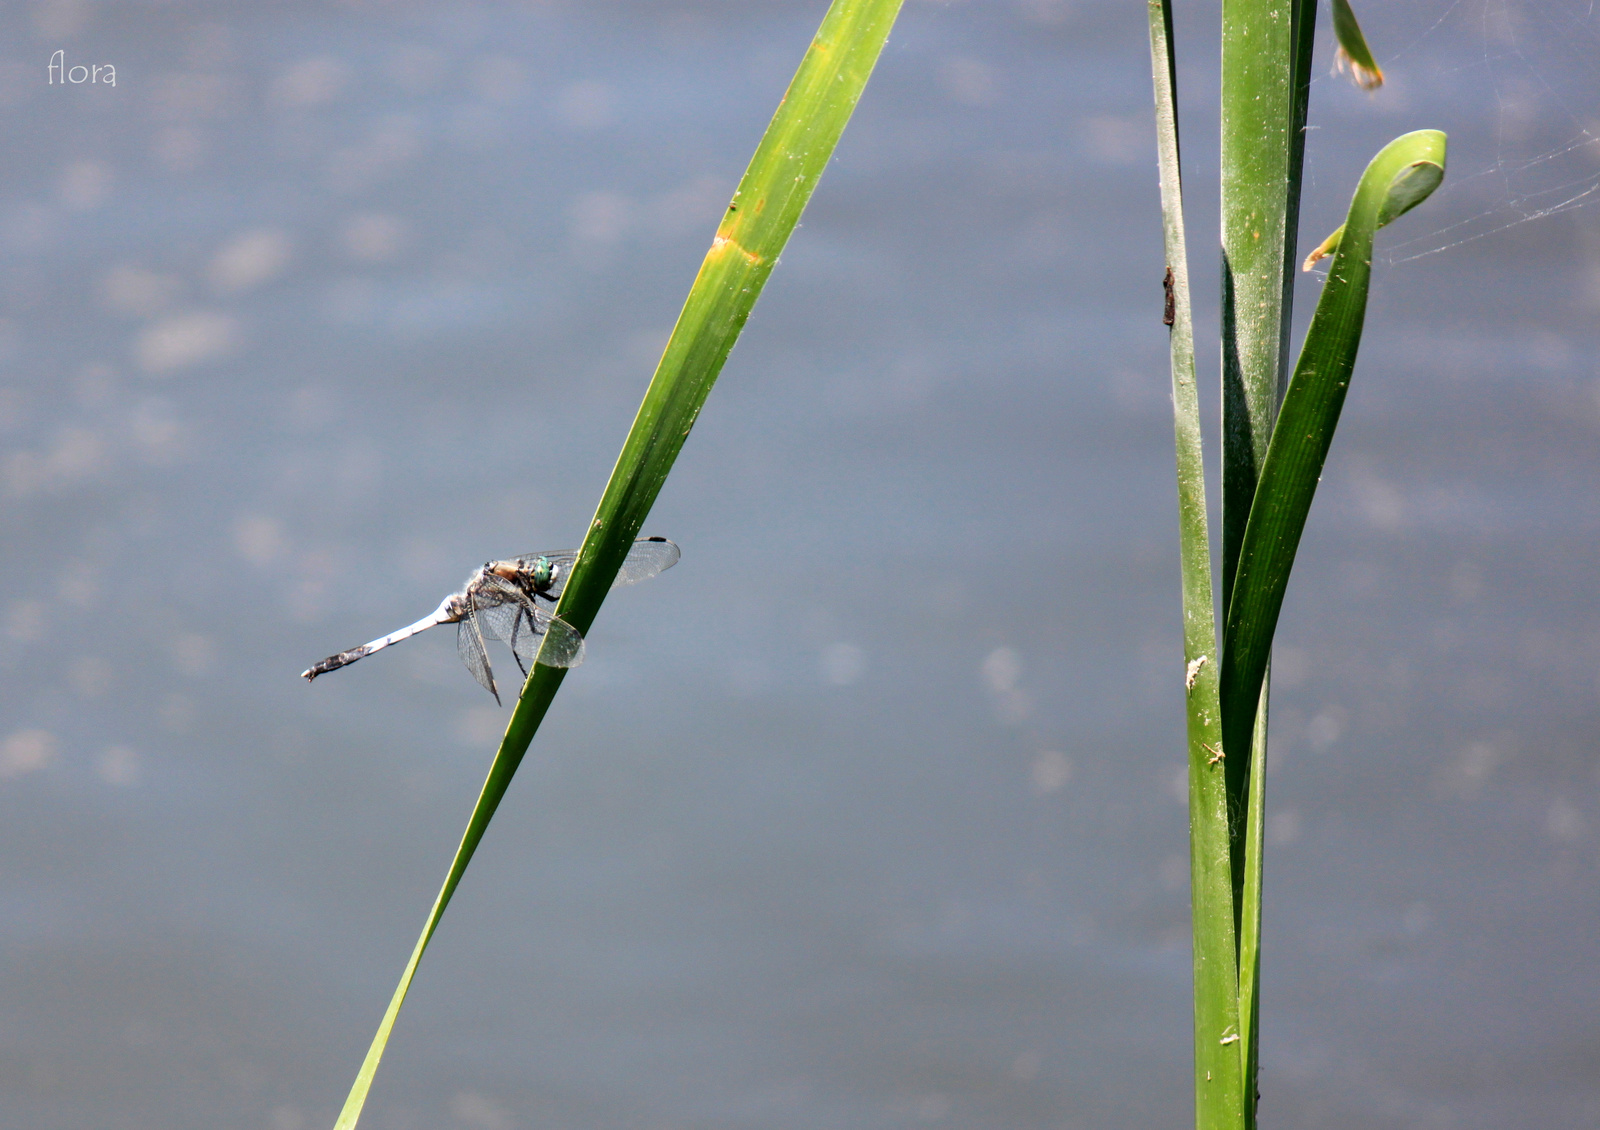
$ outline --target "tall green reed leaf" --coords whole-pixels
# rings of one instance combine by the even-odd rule
[[[1224,0],[1221,105],[1223,422],[1221,587],[1224,608],[1230,599],[1247,516],[1283,389],[1288,357],[1294,259],[1297,236],[1316,0]],[[1238,976],[1246,1126],[1254,1124],[1259,962],[1261,855],[1265,776],[1250,769],[1266,762],[1264,724],[1257,745],[1221,746],[1228,800],[1234,924],[1238,945]],[[1263,681],[1259,714],[1265,718],[1267,691]]]
[[[832,154],[878,58],[901,5],[901,0],[834,0],[737,188],[688,296],[604,492],[558,606],[558,614],[581,631],[587,632],[723,365]],[[378,1066],[419,963],[458,884],[567,671],[536,663],[520,696],[458,850],[334,1128],[351,1130],[357,1123]]]
[[[1298,26],[1311,22],[1300,17],[1303,0],[1223,0],[1221,143],[1223,282],[1223,381],[1222,580],[1224,605],[1231,594],[1233,572],[1256,479],[1269,440],[1287,354],[1284,318],[1288,264],[1284,248],[1293,242],[1293,214],[1298,207],[1297,146],[1304,145],[1296,118],[1298,87],[1294,61]]]
[[[1167,264],[1165,319],[1171,327],[1170,346],[1178,491],[1187,722],[1194,997],[1194,1064],[1196,1125],[1207,1130],[1232,1130],[1242,1125],[1243,1079],[1239,1045],[1239,1008],[1227,800],[1221,760],[1221,717],[1213,585],[1183,209],[1171,0],[1148,0],[1165,251]]]
[[[1331,271],[1283,406],[1295,405],[1287,418],[1280,412],[1248,519],[1225,625],[1222,703],[1225,750],[1249,748],[1243,837],[1235,845],[1240,941],[1240,1010],[1249,1123],[1253,1127],[1259,1051],[1259,997],[1268,687],[1271,641],[1294,553],[1331,438],[1355,356],[1365,305],[1373,232],[1428,197],[1443,177],[1444,135],[1425,131],[1398,140],[1377,157],[1360,183],[1371,186],[1366,203],[1376,194],[1376,214],[1362,218],[1368,226],[1359,265],[1346,265],[1335,287]],[[1310,435],[1324,428],[1321,451],[1309,480],[1283,468],[1299,458],[1297,438],[1304,428]],[[1331,387],[1311,376],[1320,365],[1324,374],[1337,362],[1345,374],[1334,399],[1327,399]],[[1285,537],[1293,524],[1292,542],[1257,561],[1259,538]],[[1407,153],[1416,160],[1397,168],[1386,188],[1379,190],[1384,171],[1373,172],[1382,160],[1385,170]],[[1235,606],[1241,616],[1256,623],[1247,643],[1236,633]],[[1339,246],[1344,226],[1324,240],[1323,250]],[[1279,466],[1265,495],[1266,467]],[[1240,583],[1246,583],[1247,596],[1240,602]],[[1282,312],[1287,328],[1288,305]]]
[[[1374,235],[1380,227],[1425,199],[1443,179],[1448,141],[1440,131],[1421,130],[1393,140],[1373,159],[1359,182],[1269,448],[1243,540],[1237,578],[1226,620],[1221,690],[1225,749],[1233,742],[1246,742],[1256,722],[1255,707],[1293,562],[1345,398],[1357,354],[1367,306]]]

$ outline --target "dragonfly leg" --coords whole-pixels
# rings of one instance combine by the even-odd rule
[[[512,628],[511,637],[507,642],[510,646],[515,660],[525,680],[528,674],[528,670],[518,649],[519,642],[524,620],[529,620],[529,630],[531,630],[531,618],[526,610],[519,608]]]

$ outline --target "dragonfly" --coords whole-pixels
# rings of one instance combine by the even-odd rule
[[[388,635],[324,659],[301,673],[308,682],[440,624],[457,623],[457,651],[473,678],[501,702],[484,642],[498,639],[509,646],[525,678],[534,661],[551,667],[572,668],[581,664],[586,648],[580,631],[552,613],[579,553],[575,550],[525,555],[486,563],[469,577],[461,589],[445,598],[432,614]],[[612,588],[648,579],[677,563],[681,555],[679,547],[667,538],[651,537],[634,541]]]

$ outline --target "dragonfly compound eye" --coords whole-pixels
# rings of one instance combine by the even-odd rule
[[[533,576],[536,587],[543,588],[549,585],[553,578],[553,565],[547,558],[539,557],[533,565]]]

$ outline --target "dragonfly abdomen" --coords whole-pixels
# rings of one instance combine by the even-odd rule
[[[362,645],[320,661],[302,673],[302,677],[310,681],[318,676],[343,667],[364,657],[374,650],[370,645]]]

